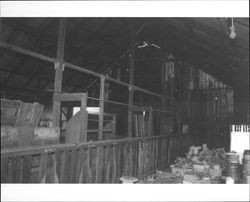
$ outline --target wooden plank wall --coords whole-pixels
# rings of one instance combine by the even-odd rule
[[[4,183],[120,183],[119,177],[126,175],[134,176],[140,178],[145,176],[172,163],[176,157],[187,150],[188,142],[188,135],[181,135],[152,137],[148,138],[135,138],[107,141],[100,141],[88,143],[83,143],[79,145],[68,144],[62,145],[56,145],[32,148],[23,149],[1,150],[1,182]]]

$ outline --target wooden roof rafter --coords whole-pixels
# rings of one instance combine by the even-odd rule
[[[171,32],[169,32],[169,37],[173,38],[173,36],[176,40],[174,41],[178,41],[178,44],[175,44],[173,48],[174,48],[175,52],[179,52],[177,54],[183,53],[180,56],[184,61],[187,60],[191,63],[195,63],[197,67],[201,68],[202,69],[206,72],[208,71],[207,68],[211,69],[208,73],[216,77],[219,77],[220,80],[230,85],[230,82],[232,86],[232,82],[233,82],[235,86],[237,84],[235,80],[233,81],[229,81],[228,78],[232,78],[232,73],[229,73],[224,66],[224,70],[220,67],[223,67],[220,60],[216,60],[211,56],[207,54],[205,58],[204,55],[200,50],[192,43],[185,43],[185,45],[180,47],[180,44],[184,44],[182,41],[185,39],[176,38],[178,36],[177,35]],[[238,75],[237,78],[239,78],[246,75],[234,74],[234,78],[236,78],[236,75]],[[182,57],[185,56],[185,58]]]
[[[86,68],[81,67],[77,65],[72,64],[68,62],[63,61],[63,65],[68,68],[76,71],[91,75],[97,77],[101,78],[105,78],[105,80],[118,84],[122,86],[133,88],[134,90],[142,92],[147,94],[153,96],[161,98],[161,95],[142,88],[134,85],[131,85],[125,82],[111,78],[107,76],[93,71]],[[11,44],[8,44],[2,41],[0,41],[0,47],[7,48],[16,52],[18,52],[25,55],[30,55],[28,56],[39,58],[39,59],[54,63],[56,62],[56,59],[55,58],[51,58],[37,53],[32,52],[22,48],[20,48]]]
[[[211,56],[211,61],[215,60],[219,63],[221,63],[221,68],[229,67],[229,59],[227,54],[226,56],[223,52],[223,50],[218,51],[216,48],[212,48],[209,44],[201,45],[201,41],[199,42],[196,41],[196,40],[182,34],[179,34],[178,31],[174,31],[173,29],[169,29],[169,28],[166,24],[165,28],[169,33],[173,33],[171,35],[172,38],[176,38],[178,41],[182,41],[184,45],[186,43],[194,47],[190,50],[197,49],[199,49],[205,53],[210,59]],[[237,73],[240,74],[241,74],[238,70],[237,68]],[[227,68],[226,68],[227,70],[229,69]],[[241,73],[244,74],[244,72]]]
[[[37,37],[38,41],[42,39],[48,42],[53,45],[56,45],[57,43],[57,38],[47,34],[47,32],[46,28],[47,28],[53,23],[58,20],[55,18],[48,26],[41,31],[39,31],[33,28],[21,23],[16,23],[13,24],[13,22],[9,20],[3,19],[3,24],[7,24],[6,23],[11,26],[15,25],[17,24],[17,25],[19,29],[20,30],[31,34],[35,37]],[[80,54],[77,49],[76,49],[73,47],[67,45],[66,47],[65,45],[65,50],[70,52],[74,52],[74,54]]]
[[[18,69],[22,68],[26,60],[26,57],[23,57],[23,60],[22,58],[18,65],[16,65],[16,69],[15,67],[13,71],[14,71],[14,72]],[[39,38],[43,36],[41,33],[39,36],[35,41],[32,46],[31,50],[36,49],[38,44],[36,43],[39,42],[41,38]],[[6,85],[12,76],[11,74],[4,80],[3,84]],[[43,27],[44,29],[49,26],[50,26],[50,24],[45,27]],[[11,64],[9,64],[7,68],[10,68]]]
[[[224,77],[223,80],[235,86],[243,86],[249,79],[245,77],[250,73],[247,68],[249,61],[247,54],[250,50],[244,44],[248,32],[246,24],[250,21],[238,19],[234,22],[240,21],[242,25],[238,25],[238,34],[237,43],[233,44],[229,44],[228,41],[232,41],[228,38],[227,28],[228,24],[223,24],[224,21],[221,17],[217,22],[217,19],[210,19],[202,21],[202,19],[195,19],[189,18],[185,19],[179,18],[168,19],[164,18],[150,19],[142,18],[144,20],[136,19],[136,25],[144,21],[150,24],[150,22],[158,24],[154,27],[155,29],[150,28],[140,36],[140,40],[160,44],[161,48],[159,51],[168,49],[169,44],[174,47],[174,51],[187,59],[193,58],[196,62],[193,63],[210,72],[212,72],[213,76]],[[116,59],[115,54],[119,55],[119,52],[123,52],[129,38],[126,34],[121,35],[118,26],[121,27],[122,32],[126,32],[125,19],[109,19],[107,24],[112,28],[102,29],[92,35],[96,29],[102,25],[102,20],[95,18],[91,18],[89,22],[87,17],[87,21],[78,20],[73,20],[68,29],[67,34],[71,32],[73,37],[68,37],[76,40],[76,44],[72,44],[70,38],[66,46],[71,46],[74,50],[65,49],[66,53],[65,61],[78,67],[83,67],[87,66],[87,70],[101,72],[105,69],[104,63],[109,64]],[[52,86],[53,78],[46,81],[42,80],[40,87],[37,84],[39,78],[34,81],[32,77],[36,77],[40,73],[39,68],[32,64],[34,59],[29,60],[27,56],[22,57],[8,54],[5,58],[1,60],[1,65],[4,59],[7,64],[10,61],[16,61],[7,66],[3,66],[16,71],[10,74],[22,73],[29,75],[22,83],[23,87],[27,89],[44,87],[43,91],[48,85]],[[44,34],[53,40],[42,40],[42,44],[37,44],[37,49],[30,48],[32,51],[43,52],[49,55],[53,55],[55,50],[53,39],[55,39],[55,29],[51,27],[49,32]],[[22,34],[16,40],[13,36],[13,44],[18,44],[29,49],[37,39],[37,35],[30,34],[30,42],[26,36]],[[39,32],[41,32],[36,23],[47,24],[48,21],[45,22],[41,19],[37,21],[18,19],[18,21],[14,19],[13,23],[23,24]],[[71,74],[65,74],[64,78],[65,90],[67,91],[71,89],[66,83],[72,84],[72,89],[77,88],[78,79],[72,79]],[[9,26],[4,26],[4,40],[6,40],[10,31],[14,29]],[[168,37],[168,44],[165,49],[158,39],[160,37],[163,39]],[[154,52],[150,57],[158,57],[156,52],[151,48],[147,48],[143,50]],[[83,24],[82,31],[78,33],[73,31]],[[90,77],[86,80],[82,86],[91,81]],[[236,53],[233,45],[238,49],[239,56],[234,53]],[[3,82],[9,75],[4,73]],[[14,66],[24,66],[23,70]],[[81,40],[81,33],[86,40]],[[39,58],[42,54],[34,54]],[[68,69],[73,72],[75,67]],[[117,35],[116,37],[112,39],[113,35]],[[96,44],[91,48],[92,43]],[[24,79],[18,76],[17,79]],[[45,56],[45,61],[49,58]],[[11,81],[14,79],[10,79],[7,84]],[[28,33],[27,29],[24,33]],[[80,42],[84,43],[80,46]],[[48,76],[44,74],[40,76]],[[222,25],[220,30],[220,24]]]
[[[191,37],[184,33],[182,33],[183,37],[184,38],[189,41],[193,41],[193,43],[198,44],[199,44],[201,47],[203,43],[204,45],[202,46],[210,47],[210,49],[214,49],[214,50],[217,54],[226,56],[234,53],[232,52],[234,51],[230,51],[232,50],[226,48],[226,46],[224,46],[218,43],[208,39],[207,37],[201,37],[203,36],[197,34],[195,39]],[[177,32],[179,36],[180,34],[180,29],[179,29],[175,26],[174,21],[171,19],[165,19],[166,22],[167,20],[166,26],[171,27],[175,32],[176,34]],[[199,42],[196,41],[199,40]],[[202,43],[202,44],[200,43],[201,41]],[[173,22],[171,22],[172,20]]]

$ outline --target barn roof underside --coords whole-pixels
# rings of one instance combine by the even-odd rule
[[[149,43],[154,44],[177,55],[183,61],[187,61],[192,65],[203,70],[236,89],[241,89],[242,96],[249,92],[249,18],[238,18],[234,19],[237,37],[236,40],[231,40],[228,35],[231,18],[133,18],[135,24],[136,30],[143,28],[138,36],[136,40],[142,44],[145,40]],[[102,73],[129,49],[130,39],[129,28],[128,24],[132,21],[125,18],[67,18],[67,25],[65,51],[65,61],[97,72]],[[50,93],[47,89],[53,89],[54,81],[54,69],[52,64],[1,48],[1,82],[2,92],[6,97],[11,96],[18,96],[20,97],[34,94],[43,95]],[[1,18],[0,40],[51,57],[56,57],[59,18]],[[78,92],[84,90],[95,78],[91,76],[84,76],[74,71],[65,69],[63,79],[63,90],[66,92]],[[161,55],[153,47],[149,47],[148,52],[154,52],[154,56]],[[136,59],[140,60],[140,50],[138,50]]]

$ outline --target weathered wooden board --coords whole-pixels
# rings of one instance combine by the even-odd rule
[[[67,122],[66,127],[66,131],[65,142],[68,143],[75,143],[86,142],[87,138],[87,112],[85,111],[79,111]],[[83,133],[80,131],[84,130],[85,132]],[[85,137],[82,137],[83,136]]]
[[[80,101],[85,98],[86,94],[84,93],[65,93],[61,94],[54,94],[53,96],[53,100],[58,102],[65,101]]]
[[[31,174],[32,160],[32,156],[30,155],[26,155],[22,158],[24,158],[23,161],[23,174],[22,183],[31,183]]]
[[[21,108],[20,113],[18,117],[18,119],[15,126],[18,127],[22,126],[23,127],[28,127],[26,126],[33,127],[37,127],[39,120],[42,114],[43,109],[43,105],[42,105],[38,103],[23,103]]]
[[[8,126],[1,126],[1,148],[12,147],[18,147],[18,132],[16,127]]]
[[[7,158],[1,158],[1,182],[7,182],[8,176],[8,169],[9,159]]]
[[[20,147],[35,145],[40,145],[55,144],[59,143],[60,130],[59,128],[35,127],[37,128],[29,127],[19,127],[5,126],[1,126],[1,148]]]
[[[22,106],[23,102],[19,100],[12,100],[2,99],[1,97],[1,125],[4,125],[15,126],[18,119],[19,118],[20,110]]]

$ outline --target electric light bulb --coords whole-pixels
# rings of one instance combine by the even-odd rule
[[[229,37],[232,39],[235,39],[237,35],[236,36],[235,28],[232,27],[231,30]]]
[[[233,17],[232,19],[232,23],[231,27],[228,28],[231,30],[229,37],[232,39],[235,39],[237,36],[235,31],[235,27],[233,23]]]

